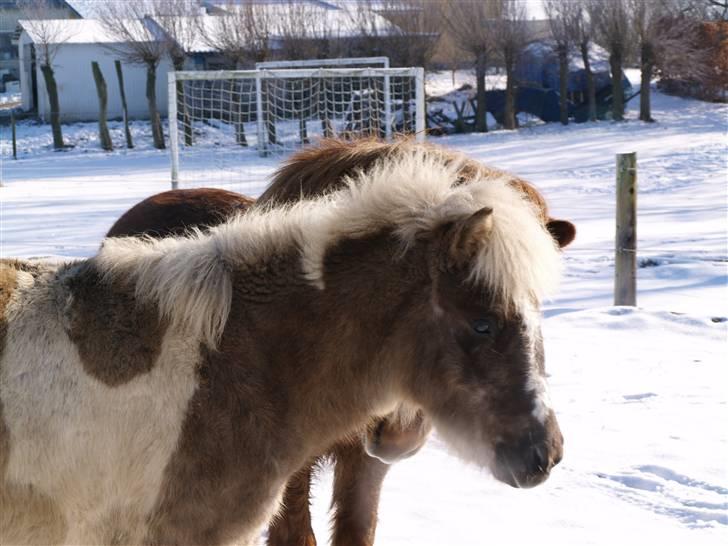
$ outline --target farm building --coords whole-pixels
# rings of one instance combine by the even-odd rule
[[[117,80],[114,62],[120,56],[113,49],[124,46],[103,27],[99,21],[86,19],[61,19],[57,20],[45,20],[38,24],[31,21],[19,21],[23,30],[19,42],[20,74],[22,109],[26,111],[36,110],[39,117],[46,122],[49,118],[50,110],[48,95],[41,70],[37,50],[49,41],[50,56],[58,87],[61,117],[63,121],[94,120],[98,118],[98,101],[91,65],[94,61],[98,62],[107,83],[108,95],[108,117],[113,118],[122,116],[121,94]],[[139,118],[149,117],[146,96],[146,68],[142,65],[123,63],[123,76],[128,109],[130,117]],[[156,87],[158,106],[161,111],[167,111],[167,72],[172,68],[169,59],[163,58],[158,69]],[[149,39],[155,39],[149,31]]]
[[[108,96],[108,117],[113,118],[122,116],[121,97],[114,64],[114,60],[122,60],[129,116],[133,118],[148,118],[146,91],[146,65],[124,62],[120,52],[127,45],[102,24],[93,8],[99,6],[79,0],[73,0],[76,11],[89,18],[33,21],[20,20],[19,59],[23,111],[36,111],[41,120],[49,120],[49,100],[40,66],[46,42],[57,82],[62,122],[98,119],[98,101],[90,62],[98,62],[107,82]],[[170,20],[190,19],[199,30],[177,45],[185,54],[185,70],[211,70],[227,68],[248,68],[234,63],[213,48],[215,40],[205,38],[227,32],[230,24],[237,24],[237,19],[224,20],[234,9],[255,9],[255,15],[267,22],[266,44],[251,44],[250,48],[261,48],[269,59],[290,57],[293,49],[304,52],[322,42],[340,54],[348,53],[344,48],[356,47],[357,39],[364,31],[354,23],[345,10],[331,4],[309,0],[298,3],[293,15],[311,22],[302,36],[291,37],[290,23],[283,15],[292,6],[278,2],[257,2],[243,6],[202,2],[199,16],[147,16],[132,23],[139,28],[133,34],[140,41],[170,41],[164,29],[170,27]],[[157,70],[156,92],[158,109],[163,113],[167,111],[167,73],[173,68],[169,56],[164,56]],[[385,37],[392,24],[379,15],[371,14],[379,34]]]

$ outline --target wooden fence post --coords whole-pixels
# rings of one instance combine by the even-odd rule
[[[17,158],[17,147],[16,128],[16,124],[15,115],[13,111],[11,111],[11,121],[12,143],[12,149],[13,159],[16,160]]]
[[[129,122],[127,105],[125,92],[121,62],[119,60],[115,60],[115,68],[120,91],[120,95],[122,107],[124,128],[127,148],[131,149],[134,147],[131,133],[129,127]]]
[[[616,189],[616,227],[615,250],[615,276],[614,305],[636,306],[636,212],[637,182],[636,153],[617,154],[616,159],[617,174]]]
[[[91,62],[92,71],[97,91],[99,103],[99,136],[102,149],[106,151],[113,151],[113,144],[110,135],[107,122],[107,102],[108,96],[106,83],[97,61]]]

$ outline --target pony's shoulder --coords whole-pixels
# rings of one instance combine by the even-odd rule
[[[13,258],[11,259],[0,259],[0,290],[9,295],[11,290],[20,289],[27,289],[40,284],[47,284],[51,278],[53,278],[63,270],[75,264],[70,263],[37,259],[29,259],[25,260]]]
[[[26,260],[14,258],[8,258],[4,259],[0,259],[0,271],[3,271],[6,276],[12,273],[26,273],[36,278],[61,266],[61,263],[35,259],[28,259]]]

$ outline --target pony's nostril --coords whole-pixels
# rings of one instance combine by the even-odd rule
[[[533,470],[537,472],[543,473],[548,471],[550,467],[548,460],[548,456],[544,447],[540,446],[535,446],[533,449],[533,460],[534,466]]]
[[[558,450],[555,457],[553,458],[553,462],[552,466],[555,466],[559,464],[562,460],[563,456],[563,452],[560,450]]]

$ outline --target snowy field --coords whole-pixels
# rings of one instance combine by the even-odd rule
[[[545,308],[544,330],[552,395],[565,438],[565,458],[545,484],[533,490],[514,490],[452,457],[436,436],[420,454],[393,467],[383,489],[377,543],[384,546],[505,545],[728,544],[728,206],[728,107],[654,94],[654,124],[638,122],[633,101],[625,123],[603,122],[569,126],[541,125],[516,132],[498,131],[483,135],[460,135],[432,140],[462,150],[476,159],[511,171],[535,183],[547,196],[554,216],[571,219],[578,227],[577,241],[564,254],[566,267],[561,291]],[[69,127],[68,137],[77,147],[66,153],[51,152],[49,128],[23,125],[19,129],[20,160],[10,160],[7,133],[3,133],[0,244],[1,257],[83,257],[92,255],[115,218],[140,199],[170,187],[168,154],[151,149],[141,124],[136,129],[138,149],[107,154],[95,149],[94,125]],[[613,308],[614,173],[615,153],[628,151],[638,153],[638,309]],[[250,153],[243,166],[255,183],[242,184],[211,174],[211,184],[256,195],[264,186],[264,177],[276,164]],[[330,472],[320,475],[313,510],[320,545],[326,543]],[[201,170],[206,166],[204,150],[193,159]],[[445,89],[450,73],[430,84]],[[123,142],[117,125],[116,144]]]

